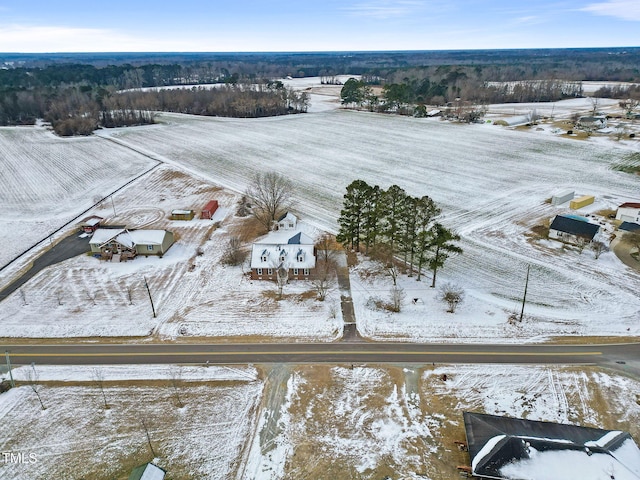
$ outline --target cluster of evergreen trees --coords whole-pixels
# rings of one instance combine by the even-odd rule
[[[411,197],[400,187],[394,184],[385,191],[378,186],[371,186],[362,180],[355,180],[347,187],[339,220],[339,232],[336,238],[347,248],[359,252],[363,250],[366,255],[372,255],[391,263],[396,259],[402,258],[410,276],[417,271],[417,280],[420,280],[423,267],[427,267],[433,272],[432,287],[435,287],[437,270],[444,265],[445,260],[453,253],[462,253],[462,249],[455,244],[461,238],[436,220],[442,211],[429,196]]]

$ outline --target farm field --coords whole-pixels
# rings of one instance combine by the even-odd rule
[[[591,253],[560,249],[558,243],[530,240],[530,229],[560,213],[571,213],[567,205],[553,206],[545,202],[555,191],[570,189],[579,194],[595,194],[597,201],[579,214],[613,208],[626,201],[638,201],[638,177],[611,169],[616,164],[625,161],[640,148],[637,142],[617,142],[604,138],[582,141],[485,125],[458,125],[431,119],[418,119],[338,110],[298,116],[251,120],[207,118],[162,114],[163,125],[103,132],[126,145],[151,151],[165,159],[242,192],[252,174],[269,168],[289,177],[296,185],[296,208],[310,225],[335,231],[345,186],[358,178],[385,188],[395,182],[412,195],[429,195],[443,208],[443,222],[461,234],[464,254],[448,261],[439,281],[459,283],[467,293],[469,310],[481,321],[467,333],[453,332],[446,315],[431,315],[435,322],[415,327],[418,318],[413,315],[412,334],[403,333],[407,324],[400,318],[377,315],[381,328],[371,325],[369,316],[362,318],[361,331],[380,332],[376,339],[397,335],[424,341],[463,337],[507,341],[514,336],[504,323],[521,299],[527,265],[532,265],[529,292],[529,322],[516,337],[537,342],[558,335],[640,335],[640,302],[636,294],[640,279],[639,273],[623,265],[611,252],[596,260]],[[430,299],[433,295],[416,283],[404,285],[410,297]],[[482,333],[485,319],[495,326]],[[362,308],[368,297],[363,295],[359,303]]]
[[[273,366],[265,367],[181,367],[175,391],[170,367],[143,366],[98,367],[104,378],[104,399],[90,367],[38,367],[44,411],[30,386],[21,386],[0,396],[0,418],[4,427],[0,450],[35,454],[38,462],[0,465],[0,479],[29,480],[47,475],[59,478],[126,479],[132,467],[153,459],[172,479],[215,478],[251,480],[315,478],[319,479],[368,479],[393,478],[443,480],[457,477],[456,465],[468,463],[465,452],[458,451],[454,442],[465,440],[462,411],[474,411],[628,431],[637,439],[640,434],[640,406],[638,402],[639,383],[623,376],[587,368],[582,370],[529,366],[479,366],[457,365],[380,367],[375,365],[335,366]],[[30,366],[14,371],[20,381]],[[148,430],[154,453],[149,448],[142,421]]]
[[[400,279],[406,294],[404,311],[396,315],[366,307],[372,297],[388,296],[390,281],[381,277],[367,283],[358,279],[366,266],[352,271],[352,291],[360,332],[374,339],[487,342],[544,341],[557,336],[640,336],[639,273],[621,263],[611,251],[596,260],[592,252],[560,248],[560,244],[532,237],[531,229],[561,213],[571,213],[566,205],[553,206],[545,201],[558,189],[596,195],[596,202],[578,213],[595,213],[639,198],[637,177],[611,168],[638,153],[638,143],[599,138],[582,141],[487,125],[459,125],[432,119],[419,119],[340,110],[324,110],[316,113],[264,119],[229,119],[160,114],[160,125],[99,131],[101,138],[56,140],[41,129],[32,129],[31,135],[71,148],[89,148],[96,164],[101,159],[92,149],[105,144],[119,153],[112,161],[126,171],[129,154],[146,166],[153,158],[165,163],[116,194],[114,205],[107,202],[90,212],[109,218],[110,223],[173,229],[181,238],[162,260],[140,258],[126,265],[104,264],[82,257],[46,270],[24,287],[29,303],[15,294],[0,304],[4,336],[8,337],[177,336],[261,337],[297,335],[303,338],[335,339],[341,327],[336,291],[324,305],[302,297],[311,289],[308,285],[291,286],[287,302],[275,302],[268,294],[269,287],[243,282],[242,270],[220,266],[221,249],[235,223],[233,205],[255,171],[275,170],[293,180],[295,208],[311,231],[335,230],[346,184],[358,178],[385,188],[395,182],[413,196],[430,195],[443,210],[443,222],[461,235],[464,254],[449,260],[439,275],[439,283],[452,282],[462,286],[467,298],[456,315],[447,314],[437,300],[437,289],[429,289],[430,274],[420,283],[405,277]],[[173,222],[167,219],[172,208],[199,208],[213,195],[220,195],[227,205],[221,229],[214,230],[207,221]],[[508,316],[519,308],[528,264],[531,268],[525,323],[514,326],[507,323]],[[15,204],[17,212],[33,215],[28,198],[37,199],[39,179]],[[145,277],[157,298],[159,317],[151,318],[142,287]],[[37,163],[37,154],[22,150],[26,163]],[[136,286],[136,301],[128,302],[126,292],[130,285]],[[8,146],[22,138],[13,132],[4,139]],[[15,251],[24,243],[12,236],[8,241]],[[28,129],[4,129],[24,135]],[[312,316],[318,323],[300,320]]]
[[[0,132],[0,162],[2,169],[0,176],[0,237],[3,247],[0,251],[0,266],[7,264],[11,259],[90,207],[98,200],[158,163],[137,153],[96,137],[65,139],[57,137],[42,127],[1,127]]]

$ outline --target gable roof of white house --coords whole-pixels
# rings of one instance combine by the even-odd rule
[[[273,268],[278,267],[283,264],[289,268],[314,268],[316,261],[314,250],[314,242],[309,236],[301,232],[279,231],[270,233],[253,244],[251,258],[251,268]]]
[[[128,248],[132,248],[136,245],[161,245],[167,233],[165,230],[137,230],[129,231],[125,229],[97,229],[88,243],[101,246],[113,240]]]
[[[298,218],[292,213],[288,211],[280,217],[277,221],[278,227],[283,229],[287,229],[291,230],[296,228]]]

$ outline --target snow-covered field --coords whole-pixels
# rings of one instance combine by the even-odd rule
[[[0,175],[0,237],[3,247],[0,251],[0,266],[4,265],[21,252],[39,241],[95,203],[94,197],[101,198],[109,194],[128,181],[153,166],[156,162],[137,153],[97,137],[60,139],[42,127],[0,127],[0,164],[2,168]]]
[[[4,428],[0,440],[0,451],[26,455],[27,462],[0,461],[0,480],[30,480],[39,478],[80,479],[127,478],[133,468],[154,458],[147,441],[145,425],[156,457],[156,464],[181,473],[170,478],[234,478],[243,455],[245,439],[252,436],[263,387],[255,369],[248,367],[229,369],[210,367],[184,367],[181,379],[174,390],[168,373],[156,367],[100,367],[104,374],[104,397],[89,368],[49,369],[38,367],[41,380],[53,378],[57,380],[71,379],[88,383],[67,385],[58,383],[41,387],[38,392],[46,409],[42,410],[37,398],[29,386],[18,387],[0,395],[0,420]],[[21,379],[22,371],[18,370],[15,377]],[[105,400],[109,408],[104,408]]]
[[[332,291],[324,302],[315,301],[313,294],[305,295],[313,287],[307,282],[295,282],[285,288],[285,298],[278,302],[274,297],[275,285],[270,282],[253,282],[246,276],[247,266],[229,267],[219,263],[229,237],[241,221],[233,215],[238,197],[214,184],[162,165],[119,193],[116,216],[112,216],[112,206],[109,201],[91,213],[109,217],[111,223],[136,228],[146,227],[168,229],[175,233],[177,241],[162,258],[141,256],[126,263],[104,262],[89,256],[76,257],[41,271],[23,287],[0,304],[0,337],[142,337],[154,334],[164,337],[233,337],[266,336],[332,340],[342,333],[342,320],[337,293]],[[169,221],[171,209],[179,208],[201,209],[212,198],[219,199],[220,207],[212,220]],[[154,319],[144,281],[149,285],[157,315]]]
[[[514,338],[504,321],[521,297],[527,265],[532,265],[528,311],[536,326],[526,325],[516,337],[537,340],[556,335],[639,335],[640,302],[637,295],[640,276],[608,253],[596,261],[590,251],[579,255],[544,242],[528,242],[525,236],[533,226],[569,210],[567,205],[556,207],[544,202],[556,191],[566,189],[597,196],[596,204],[578,213],[592,212],[640,199],[637,177],[610,169],[640,147],[637,142],[616,142],[604,138],[582,141],[518,131],[487,125],[458,125],[431,119],[419,119],[346,111],[329,111],[310,115],[251,120],[199,118],[176,115],[162,115],[165,125],[106,132],[128,145],[139,145],[202,175],[209,175],[228,187],[242,192],[253,172],[271,168],[291,178],[296,185],[297,208],[309,223],[334,231],[346,185],[357,178],[386,188],[394,182],[413,195],[430,195],[443,209],[445,223],[462,234],[465,254],[449,261],[440,280],[458,283],[468,292],[467,308],[478,320],[468,333],[456,332],[450,316],[438,309],[429,309],[430,325],[422,321],[422,312],[403,323],[402,316],[391,317],[382,330],[367,323],[361,329],[386,337],[388,332],[422,340],[465,337],[481,333],[487,318],[490,322],[483,338]],[[405,285],[408,293],[418,286]]]
[[[165,219],[171,208],[198,208],[220,185],[238,193],[245,189],[253,172],[276,170],[295,183],[295,209],[310,227],[335,231],[346,185],[358,178],[385,188],[395,183],[412,195],[429,195],[443,208],[443,222],[460,233],[465,254],[449,260],[438,281],[460,284],[468,298],[455,315],[447,314],[435,299],[436,293],[411,279],[400,280],[408,296],[401,315],[373,312],[364,305],[373,293],[384,297],[389,289],[384,280],[368,286],[352,274],[359,329],[376,338],[398,337],[417,340],[538,341],[557,335],[640,335],[640,301],[637,295],[640,275],[606,252],[598,261],[589,250],[579,254],[551,242],[527,240],[530,228],[569,210],[567,205],[552,206],[544,201],[560,189],[596,195],[596,203],[579,211],[590,213],[640,199],[637,177],[610,168],[640,149],[638,141],[619,141],[595,136],[584,141],[487,125],[459,125],[432,119],[420,119],[331,109],[302,115],[257,119],[208,118],[161,113],[159,125],[99,131],[96,137],[85,139],[56,139],[41,129],[3,129],[4,144],[18,149],[17,157],[35,165],[40,155],[24,149],[21,134],[45,140],[41,153],[59,145],[72,149],[77,159],[84,148],[91,152],[92,173],[102,159],[95,148],[106,145],[114,171],[130,169],[134,158],[148,166],[148,156],[165,162],[166,166],[141,178],[115,196],[117,217],[110,220],[176,230],[181,239],[161,261],[139,259],[127,265],[98,264],[88,258],[75,259],[39,275],[23,288],[31,299],[26,306],[16,294],[0,304],[0,315],[6,336],[40,336],[145,335],[152,331],[175,338],[180,330],[194,336],[281,335],[294,329],[302,337],[334,338],[340,321],[328,314],[336,307],[311,305],[299,311],[293,302],[275,302],[242,279],[240,272],[219,266],[220,247],[227,237],[226,223],[232,220],[233,194],[225,191],[229,206],[223,228],[209,234],[199,219],[188,226]],[[127,284],[140,285],[146,275],[159,305],[159,319],[150,319],[142,290],[133,306],[124,298]],[[531,264],[526,323],[517,327],[506,325],[506,317],[520,302],[527,266]],[[45,177],[38,175],[20,201],[14,200],[17,214],[35,215],[30,199],[36,201]],[[60,210],[80,211],[78,193],[57,205]],[[25,240],[6,234],[9,250],[16,251]],[[339,85],[321,87],[310,80],[298,88],[339,89]],[[62,284],[67,286],[70,302],[57,302]],[[586,99],[566,100],[567,109],[576,109]],[[98,309],[88,297],[92,288],[99,291]],[[108,203],[94,212],[108,217],[113,206]],[[94,176],[77,189],[84,195]],[[291,293],[302,293],[307,287],[291,286]],[[193,256],[199,245],[205,250],[204,256]],[[321,325],[309,326],[308,318],[317,318]],[[3,173],[3,183],[10,184],[12,176]],[[121,177],[100,175],[115,182]]]
[[[498,366],[441,365],[425,368],[414,366],[382,368],[374,365],[292,367],[276,385],[261,380],[261,375],[254,367],[181,367],[178,388],[184,407],[178,407],[170,369],[158,366],[98,366],[103,375],[107,410],[92,367],[36,367],[41,381],[56,382],[42,385],[38,391],[47,410],[43,410],[30,386],[21,386],[0,396],[1,452],[33,454],[38,461],[20,464],[0,463],[0,479],[29,480],[47,475],[56,478],[124,478],[134,466],[152,459],[142,421],[147,425],[158,465],[167,469],[172,479],[215,478],[246,480],[265,480],[311,478],[390,478],[443,480],[456,477],[455,466],[469,461],[452,442],[465,440],[462,416],[463,410],[627,431],[637,440],[640,435],[640,383],[623,376],[591,369],[582,370],[535,366]],[[276,431],[268,433],[265,420],[274,416],[271,406],[278,409]],[[30,366],[16,370],[16,379],[22,380]],[[269,402],[273,389],[278,400]]]

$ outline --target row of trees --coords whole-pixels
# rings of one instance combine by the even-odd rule
[[[432,288],[436,283],[436,274],[450,255],[462,253],[462,249],[454,243],[461,238],[436,220],[442,211],[429,196],[412,197],[396,184],[384,190],[377,186],[371,186],[362,180],[355,180],[347,187],[339,220],[339,232],[336,238],[347,248],[381,259],[391,266],[395,265],[396,259],[401,259],[408,271],[409,277],[417,272],[417,280],[421,279],[423,267],[428,267],[432,272]]]
[[[100,126],[115,127],[147,124],[154,123],[154,111],[166,111],[191,114],[239,117],[261,117],[306,112],[309,104],[308,94],[287,88],[279,82],[251,85],[236,85],[224,84],[217,88],[205,88],[199,87],[161,90],[116,92],[112,86],[108,88],[85,86],[69,87],[46,93],[38,90],[15,92],[5,96],[0,95],[0,125],[16,125],[33,124],[37,118],[42,118],[51,123],[56,133],[63,136],[74,135],[88,135]]]
[[[425,105],[447,105],[455,117],[455,104],[479,104],[519,102],[549,102],[583,95],[581,82],[568,82],[555,80],[535,81],[521,81],[508,83],[486,82],[467,78],[466,74],[449,75],[439,80],[426,78],[419,80],[405,78],[403,83],[384,83],[380,97],[376,95],[366,80],[349,79],[344,85],[341,91],[341,100],[343,105],[355,107],[366,108],[371,111],[388,112],[420,116],[426,112]],[[457,117],[462,120],[469,121],[468,119]]]
[[[136,109],[152,111],[166,111],[199,115],[209,115],[248,118],[252,118],[306,112],[309,104],[309,95],[305,92],[298,92],[290,88],[285,87],[281,82],[270,82],[262,84],[226,84],[213,88],[198,87],[142,91],[127,91],[112,96],[111,100],[119,104],[134,105]]]

